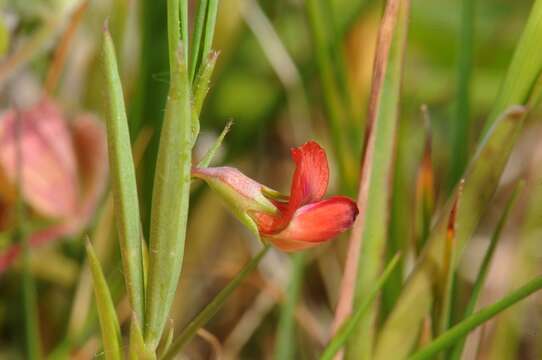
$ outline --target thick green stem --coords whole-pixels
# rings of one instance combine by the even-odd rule
[[[144,333],[147,347],[154,350],[159,343],[175,294],[182,267],[189,203],[192,136],[190,90],[184,52],[180,42],[179,19],[179,0],[167,0],[168,18],[168,38],[170,69],[170,88],[167,101],[164,122],[161,133],[154,182],[151,214],[150,235],[149,269]]]

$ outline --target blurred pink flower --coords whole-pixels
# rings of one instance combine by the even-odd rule
[[[224,198],[237,217],[265,240],[284,251],[296,251],[319,245],[351,227],[358,213],[358,209],[354,201],[344,196],[336,196],[322,200],[328,187],[329,173],[327,158],[324,150],[315,141],[310,141],[300,147],[292,149],[291,153],[296,166],[291,187],[290,196],[285,196],[252,180],[234,168],[228,167],[204,168],[194,168],[192,172],[193,176],[204,180]]]
[[[19,154],[22,160],[21,173],[21,187],[24,201],[36,214],[53,221],[53,224],[30,235],[29,242],[33,248],[62,237],[75,235],[88,223],[97,206],[105,187],[108,168],[107,161],[106,132],[103,124],[93,116],[87,114],[78,116],[71,122],[66,121],[56,104],[52,100],[45,98],[31,108],[23,111],[8,109],[0,118],[0,194],[5,206],[13,206],[16,196],[16,184],[18,173],[17,161]],[[0,272],[4,271],[17,257],[22,249],[17,243],[0,254]],[[0,211],[1,216],[6,211]]]

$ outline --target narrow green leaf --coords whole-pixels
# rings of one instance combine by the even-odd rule
[[[211,52],[214,35],[216,21],[219,3],[219,0],[209,0],[209,4],[207,8],[203,38],[202,49],[198,66],[199,67],[195,69],[199,72],[199,68],[200,64],[202,64],[204,59],[209,56]]]
[[[126,114],[121,81],[119,76],[113,43],[107,27],[104,31],[102,56],[106,83],[108,109],[107,124],[109,162],[111,171],[112,189],[114,200],[115,216],[121,252],[124,276],[129,299],[133,310],[141,322],[143,322],[144,310],[144,278],[142,252],[142,237],[137,187],[129,133],[128,122]]]
[[[276,333],[276,341],[274,358],[278,360],[296,359],[295,348],[295,318],[294,318],[296,306],[297,306],[302,288],[302,284],[304,269],[306,255],[305,251],[292,255],[292,268],[288,286],[286,293],[286,298],[281,307],[281,311],[278,325]]]
[[[27,216],[23,196],[24,192],[23,185],[23,165],[22,132],[22,124],[19,113],[16,113],[15,139],[16,143],[15,154],[16,167],[15,165],[16,178],[15,180],[16,199],[15,205],[16,221],[16,227],[13,233],[14,239],[14,243],[20,243],[22,250],[22,295],[25,337],[26,355],[30,360],[37,360],[41,358],[42,349],[41,349],[37,300],[37,292],[34,277],[31,270],[30,257],[31,248],[28,239],[29,230],[28,232]]]
[[[349,110],[341,89],[340,83],[337,77],[338,72],[333,59],[332,50],[333,36],[330,32],[330,21],[322,0],[307,0],[305,4],[310,28],[314,44],[316,60],[318,65],[319,73],[326,113],[326,119],[329,123],[333,148],[338,164],[342,186],[350,192],[354,192],[354,184],[358,176],[357,166],[358,162],[357,153],[349,140],[348,123]],[[363,134],[359,137],[363,139]]]
[[[242,282],[257,266],[268,250],[270,246],[266,245],[252,260],[243,267],[240,271],[213,299],[196,317],[191,320],[187,326],[174,341],[167,352],[160,360],[164,360],[173,359],[174,357],[193,337],[197,333],[198,329],[208,322],[220,309],[233,292]]]
[[[189,50],[188,45],[189,47],[189,36],[188,25],[189,9],[188,0],[179,0],[179,11],[180,41],[182,42],[183,50],[182,52],[183,56],[183,61],[186,65],[188,62]]]
[[[357,325],[364,317],[376,299],[380,291],[398,264],[399,263],[400,255],[396,254],[387,265],[383,272],[375,283],[370,291],[366,295],[363,302],[359,305],[353,315],[346,320],[326,347],[320,359],[323,360],[331,360],[335,355],[344,345],[349,338],[354,332]]]
[[[437,338],[432,342],[409,358],[411,360],[433,359],[436,354],[449,347],[461,339],[477,327],[518,302],[524,299],[538,290],[542,289],[542,277],[537,277],[526,284],[500,300],[465,319]]]
[[[483,134],[487,133],[500,114],[502,114],[509,106],[519,104],[526,104],[542,71],[542,51],[540,51],[540,40],[542,37],[542,0],[535,0],[525,27],[517,45],[510,65],[499,91],[496,102],[489,117],[486,122]]]
[[[209,166],[216,153],[222,144],[225,137],[229,131],[233,123],[230,119],[230,122],[229,120],[219,136],[216,140],[213,145],[208,151],[205,156],[201,159],[197,166],[198,167],[202,168],[207,167]]]
[[[464,313],[464,318],[467,318],[474,313],[478,300],[484,286],[492,259],[498,242],[501,236],[501,233],[518,196],[524,188],[524,182],[519,182],[511,195],[494,231],[480,267],[472,292],[471,296]],[[460,360],[466,339],[464,338],[459,341],[454,348],[451,358],[453,360]]]
[[[162,357],[169,349],[173,341],[174,335],[174,330],[173,321],[172,318],[166,332],[162,338],[157,349],[158,358],[162,358]]]
[[[382,327],[376,346],[374,359],[405,358],[411,350],[417,339],[417,332],[430,309],[434,299],[434,281],[442,276],[444,269],[444,262],[443,258],[448,219],[448,214],[453,204],[449,203],[436,222],[419,261],[409,278],[394,309]],[[494,126],[480,146],[466,173],[463,191],[462,201],[457,210],[456,259],[460,258],[465,245],[474,232],[479,221],[497,186],[501,174],[506,164],[516,139],[521,129],[526,111],[525,107],[513,106],[504,113]]]
[[[465,192],[463,204],[458,213],[458,258],[461,254],[464,245],[471,237],[485,209],[497,186],[499,179],[523,124],[525,109],[511,106],[528,103],[533,85],[537,80],[542,69],[542,53],[537,51],[539,39],[542,35],[542,0],[536,0],[502,85],[492,112],[487,121],[483,138],[465,176]],[[384,325],[378,340],[376,350],[376,360],[387,359],[391,356],[400,358],[407,356],[416,340],[416,332],[412,330],[419,328],[433,301],[432,284],[434,272],[441,270],[442,262],[438,255],[442,247],[441,235],[443,230],[443,219],[439,218],[435,225],[424,256],[414,270],[394,310]],[[505,109],[509,109],[501,116],[501,120],[495,120]]]
[[[197,13],[194,28],[192,39],[191,48],[189,67],[190,80],[193,84],[196,74],[196,68],[200,51],[204,25],[209,0],[200,0],[198,4]]]
[[[209,56],[206,58],[205,62],[201,68],[195,83],[193,85],[193,89],[192,120],[192,135],[193,143],[196,143],[200,128],[200,122],[199,120],[202,107],[205,99],[209,90],[209,84],[218,56],[218,52],[211,52]]]
[[[456,220],[457,210],[461,200],[463,189],[463,181],[461,181],[459,188],[455,196],[454,204],[449,214],[448,221],[447,230],[445,234],[444,259],[444,270],[442,278],[436,282],[440,292],[436,296],[436,314],[434,324],[434,335],[439,335],[447,330],[449,326],[451,311],[455,270],[454,265],[456,261],[457,251],[456,235],[457,227],[457,221]]]
[[[106,281],[101,268],[99,261],[88,238],[86,244],[87,260],[89,263],[93,279],[95,296],[104,350],[105,358],[113,360],[122,360],[121,349],[121,342],[120,327],[118,321],[114,304]]]
[[[358,205],[361,214],[356,225],[362,240],[362,244],[357,267],[357,280],[354,298],[354,307],[359,307],[375,282],[384,262],[385,246],[387,234],[388,218],[390,209],[388,201],[391,191],[391,171],[393,166],[395,138],[399,109],[399,101],[403,61],[410,5],[409,0],[389,0],[382,20],[375,58],[373,86],[369,108],[369,132],[358,196]],[[348,357],[359,359],[370,359],[371,355],[378,305],[374,302],[366,315],[356,327],[355,335],[350,338],[346,349]]]
[[[148,348],[155,350],[161,337],[173,300],[182,268],[189,203],[191,172],[191,150],[192,144],[190,91],[186,66],[182,49],[179,45],[179,0],[168,0],[168,37],[170,65],[170,87],[160,139],[154,182],[151,213],[149,267],[145,321],[145,340]]]

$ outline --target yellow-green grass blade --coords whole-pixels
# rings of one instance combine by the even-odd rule
[[[424,318],[429,311],[435,298],[434,289],[434,280],[441,278],[445,269],[444,258],[445,234],[447,230],[448,216],[453,203],[449,203],[437,220],[418,263],[406,283],[394,309],[384,324],[378,337],[374,359],[404,358],[410,353],[416,341],[418,332]],[[526,109],[520,106],[513,106],[501,116],[480,146],[466,173],[464,180],[462,200],[458,207],[456,217],[456,259],[460,258],[463,248],[472,235],[497,186],[501,174],[511,152],[516,139],[522,127]]]
[[[517,185],[509,199],[493,233],[489,244],[479,269],[478,273],[471,295],[470,299],[465,310],[464,319],[473,314],[484,286],[489,270],[492,259],[503,229],[519,194],[520,194],[524,187],[524,182],[522,181]],[[462,338],[455,346],[451,355],[451,360],[460,360],[463,350],[466,338]]]
[[[361,250],[357,267],[357,279],[353,305],[355,309],[361,304],[377,279],[385,258],[385,246],[387,235],[388,218],[390,211],[388,201],[391,191],[391,176],[393,164],[400,91],[404,53],[410,4],[409,0],[389,0],[381,24],[374,66],[373,86],[369,108],[369,134],[366,148],[358,197],[358,205],[361,214],[356,225],[361,237]],[[378,309],[377,303],[373,303],[367,314],[356,327],[355,333],[349,340],[346,350],[347,358],[358,359],[370,359],[375,331],[375,322]]]
[[[103,68],[105,76],[108,111],[107,122],[108,152],[115,212],[115,217],[121,252],[124,276],[127,291],[131,306],[140,322],[143,322],[144,310],[144,297],[145,291],[143,269],[141,224],[136,179],[128,123],[125,108],[122,86],[119,76],[113,41],[106,27],[103,37],[103,48],[102,52]]]
[[[484,130],[482,134],[485,135],[499,116],[510,106],[516,104],[526,104],[527,100],[530,96],[542,71],[542,51],[540,51],[540,40],[542,37],[542,0],[535,0],[525,27],[517,45],[509,68],[498,93],[496,102],[489,117],[486,122]]]
[[[348,126],[349,109],[342,90],[338,75],[336,64],[333,60],[331,46],[334,38],[330,31],[330,18],[325,10],[324,0],[306,0],[305,5],[314,44],[316,61],[318,65],[323,98],[327,114],[326,119],[329,123],[334,154],[338,163],[338,167],[342,186],[350,192],[353,192],[358,174],[357,172],[358,166],[357,153],[349,141]]]
[[[433,359],[435,355],[449,347],[461,339],[474,329],[492,318],[501,312],[512,306],[542,288],[542,277],[537,277],[526,284],[495,303],[481,310],[465,319],[437,338],[428,345],[410,357],[409,360],[418,360]]]
[[[362,304],[357,308],[352,316],[347,319],[334,336],[324,350],[320,360],[331,360],[342,347],[353,333],[356,326],[363,318],[369,308],[374,302],[380,291],[396,267],[399,263],[400,256],[397,253],[388,264],[382,274],[378,279],[371,290],[365,298]]]
[[[122,360],[121,343],[121,337],[120,328],[114,304],[106,281],[98,259],[90,242],[87,240],[86,246],[87,258],[91,271],[93,280],[96,303],[100,325],[105,358],[109,360]]]

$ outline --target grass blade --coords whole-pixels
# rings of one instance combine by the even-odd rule
[[[455,269],[454,265],[456,261],[457,249],[456,233],[457,231],[457,210],[461,200],[463,189],[463,181],[462,181],[456,194],[455,201],[449,214],[446,234],[445,235],[444,258],[444,272],[442,278],[436,283],[440,293],[437,295],[436,314],[434,324],[435,325],[434,334],[438,335],[446,331],[449,327],[450,313],[452,303]]]
[[[376,299],[380,291],[398,264],[400,257],[398,253],[391,260],[386,267],[381,275],[373,286],[369,293],[365,296],[364,300],[356,310],[352,316],[346,320],[326,347],[320,359],[321,360],[331,360],[346,342],[353,333],[356,326],[362,319]]]
[[[229,282],[227,286],[223,288],[205,308],[194,318],[174,341],[161,359],[162,360],[172,359],[196,334],[199,328],[208,322],[220,309],[232,293],[242,282],[257,266],[268,250],[270,246],[266,245],[250,262],[246,264],[236,276]]]
[[[91,243],[87,239],[86,246],[87,258],[89,263],[92,275],[97,308],[103,343],[105,358],[113,360],[122,360],[121,349],[120,327],[118,321],[114,304],[106,281],[99,262],[97,258]]]
[[[393,163],[403,59],[407,29],[407,22],[410,4],[408,0],[388,0],[385,12],[381,25],[373,72],[373,85],[369,109],[369,132],[358,196],[358,206],[361,211],[351,237],[357,236],[362,245],[357,267],[357,279],[354,298],[354,307],[358,307],[376,280],[383,263],[389,212],[388,200],[391,192],[391,172]],[[358,359],[369,359],[371,355],[377,307],[374,303],[368,314],[358,325],[347,347],[348,356]]]
[[[37,302],[37,292],[34,278],[31,271],[30,256],[31,247],[28,238],[28,231],[27,216],[23,196],[24,176],[23,169],[24,161],[22,146],[22,122],[18,110],[16,116],[15,136],[16,146],[15,150],[16,172],[16,199],[15,206],[17,223],[14,234],[16,242],[20,242],[22,249],[22,295],[24,314],[24,322],[26,353],[27,357],[31,360],[40,359],[42,351],[40,341],[39,322]]]
[[[285,302],[282,304],[280,316],[276,334],[276,345],[274,358],[278,360],[287,360],[296,358],[295,349],[295,323],[294,314],[301,293],[305,259],[306,253],[303,252],[292,255],[292,272],[290,276]]]
[[[200,65],[206,57],[208,57],[211,52],[214,35],[214,33],[219,3],[218,0],[209,0],[209,4],[207,10],[203,37],[202,41],[203,41],[201,54],[199,58],[199,64],[195,71],[198,71]]]
[[[448,214],[453,204],[448,204],[442,216],[437,219],[420,260],[413,271],[398,300],[394,309],[386,321],[380,333],[376,347],[375,359],[387,359],[391,357],[406,358],[417,338],[417,332],[430,308],[434,299],[433,284],[436,275],[442,273],[444,264],[443,258],[445,242],[445,234],[447,230]],[[472,235],[485,208],[492,196],[496,188],[500,177],[521,128],[526,111],[525,107],[513,106],[502,115],[479,148],[466,173],[461,203],[457,210],[456,259],[460,257],[465,244]]]
[[[326,14],[323,4],[323,0],[306,0],[306,7],[316,54],[316,60],[318,64],[319,72],[325,106],[330,128],[333,147],[337,161],[343,188],[352,193],[355,187],[354,183],[357,178],[357,166],[358,160],[353,146],[349,143],[347,122],[349,113],[337,76],[338,72],[335,66],[331,52],[332,35],[329,32],[329,20]]]
[[[230,119],[212,146],[198,163],[196,167],[203,168],[208,167],[212,161],[216,153],[222,144],[225,137],[228,133],[233,123]]]
[[[131,148],[131,144],[121,82],[119,77],[113,42],[111,36],[106,27],[103,37],[103,60],[106,83],[108,107],[107,126],[109,156],[112,184],[112,191],[114,198],[115,216],[119,238],[125,282],[128,295],[132,309],[142,324],[144,320],[144,290],[141,223],[135,171]]]
[[[472,235],[486,206],[495,190],[499,179],[523,124],[525,109],[512,105],[528,103],[531,94],[532,86],[537,80],[542,69],[542,54],[536,50],[542,31],[542,0],[537,0],[532,9],[525,29],[517,47],[493,109],[487,121],[484,136],[465,176],[465,192],[463,204],[458,211],[458,258],[466,242]],[[432,303],[433,297],[431,285],[434,272],[443,265],[437,254],[441,251],[442,243],[443,219],[439,218],[435,225],[424,256],[417,265],[401,295],[396,307],[384,325],[377,343],[376,360],[392,357],[406,357],[416,340],[415,329],[419,328]],[[502,112],[500,120],[496,117]]]
[[[484,130],[482,134],[486,134],[496,120],[509,106],[517,104],[525,104],[530,96],[541,73],[542,69],[542,53],[539,49],[540,41],[542,37],[542,0],[536,0],[533,5],[527,23],[516,48],[505,78],[498,94],[496,102],[489,117],[486,122]]]
[[[537,277],[505,297],[493,304],[468,317],[437,338],[432,342],[409,358],[411,360],[433,359],[436,354],[452,345],[468,334],[469,332],[498,314],[542,288],[542,277]]]
[[[218,52],[211,52],[211,54],[207,57],[205,62],[200,70],[200,72],[193,87],[192,119],[192,140],[195,144],[200,130],[200,115],[203,104],[209,90],[209,84],[218,56]]]
[[[192,39],[191,48],[191,55],[189,64],[189,68],[190,80],[192,84],[196,74],[196,67],[201,46],[201,42],[203,35],[203,30],[205,18],[207,12],[208,4],[209,0],[200,0],[198,4],[197,12]]]
[[[183,61],[186,65],[188,63],[189,47],[188,49],[189,43],[189,34],[188,25],[189,9],[188,0],[179,0],[179,12],[180,40],[182,43],[183,49],[182,54],[183,52]]]
[[[170,87],[160,139],[154,182],[151,213],[149,267],[144,331],[147,347],[154,350],[159,343],[175,294],[182,267],[189,205],[192,134],[190,92],[188,77],[182,46],[180,48],[179,19],[179,0],[168,0],[168,35],[170,70]]]
[[[472,292],[471,296],[464,313],[464,318],[466,318],[473,314],[484,285],[494,253],[502,231],[512,209],[516,201],[518,196],[524,188],[524,183],[520,182],[516,187],[511,195],[494,231],[480,267]],[[451,358],[453,360],[460,360],[463,350],[466,338],[464,338],[456,344],[452,353]]]

